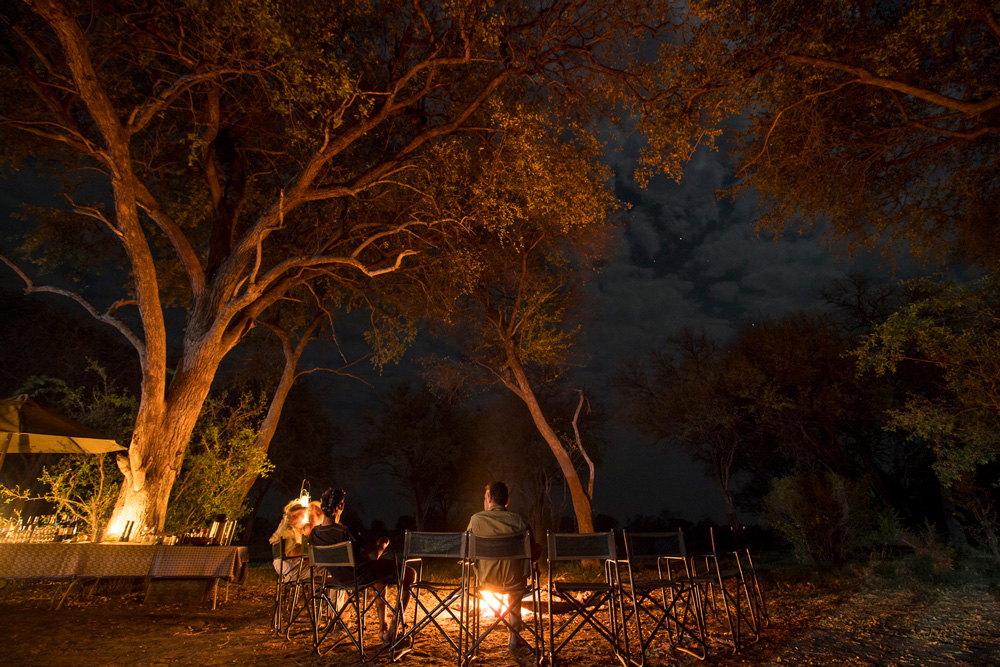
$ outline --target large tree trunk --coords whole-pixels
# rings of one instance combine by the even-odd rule
[[[224,354],[218,352],[212,355],[198,355],[202,360],[193,371],[176,373],[165,402],[150,398],[145,391],[127,456],[119,455],[118,462],[125,479],[106,531],[107,536],[113,538],[120,535],[129,521],[133,522],[133,538],[143,529],[158,532],[164,531],[171,488],[180,470],[186,450],[210,387],[211,381]]]
[[[517,387],[511,387],[527,406],[537,429],[549,446],[559,465],[570,491],[579,532],[584,533],[594,533],[591,500],[585,490],[570,456],[557,435],[549,424],[539,404],[521,364],[514,342],[509,338],[505,344],[507,359]]]

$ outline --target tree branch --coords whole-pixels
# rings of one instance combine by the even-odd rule
[[[582,408],[585,403],[585,397],[582,389],[576,389],[580,397],[572,422],[576,442],[577,446],[589,468],[588,491],[587,489],[588,497],[593,503],[595,476],[595,465],[588,455],[582,444],[582,440],[578,425],[578,421]]]
[[[197,254],[184,231],[176,222],[170,214],[166,212],[156,199],[137,177],[135,183],[137,203],[169,239],[173,248],[185,270],[193,297],[197,299],[204,294],[206,280],[205,273]]]
[[[107,313],[102,314],[82,296],[74,292],[53,286],[36,286],[32,280],[12,261],[4,255],[0,253],[0,261],[8,265],[22,280],[25,284],[24,294],[43,293],[50,293],[64,296],[78,303],[94,318],[115,328],[129,341],[139,354],[141,362],[145,365],[146,353],[145,345],[135,333],[130,329],[126,323],[111,315],[118,307],[126,303],[136,303],[132,300],[116,302]]]
[[[829,59],[791,53],[785,55],[784,60],[791,62],[852,74],[857,77],[856,82],[866,85],[896,91],[941,107],[958,111],[968,116],[977,116],[1000,107],[1000,95],[993,95],[979,102],[970,102],[932,91],[910,84],[876,75],[864,68]]]
[[[199,83],[220,77],[225,74],[238,74],[240,70],[218,69],[181,76],[155,98],[148,100],[132,111],[126,124],[126,131],[131,134],[138,132],[145,128],[155,115],[166,108],[178,97],[190,88]]]

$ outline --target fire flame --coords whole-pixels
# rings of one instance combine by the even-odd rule
[[[494,617],[498,617],[508,609],[508,596],[504,594],[497,594],[487,591],[481,591],[480,595],[483,605],[492,613]]]

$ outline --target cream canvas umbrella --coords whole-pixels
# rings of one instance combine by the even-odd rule
[[[0,468],[7,453],[100,453],[126,450],[113,440],[95,430],[67,417],[39,405],[26,395],[0,400]]]

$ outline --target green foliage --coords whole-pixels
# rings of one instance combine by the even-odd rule
[[[71,387],[62,379],[48,376],[31,376],[23,383],[16,393],[23,393],[45,399],[53,405],[56,410],[114,439],[123,446],[130,441],[132,429],[138,409],[138,398],[109,378],[103,366],[91,359],[87,359],[86,372],[91,381],[87,386]]]
[[[101,455],[62,455],[54,465],[43,468],[39,482],[45,490],[40,496],[31,496],[24,491],[0,487],[0,493],[10,499],[41,499],[54,504],[56,513],[68,513],[85,525],[95,541],[100,540],[121,486],[122,476],[113,456]],[[51,377],[30,377],[25,382],[18,392],[48,399],[58,411],[112,437],[120,443],[128,443],[137,410],[137,401],[135,396],[121,389],[109,379],[103,368],[92,360],[88,360],[87,370],[97,381],[89,387],[70,387],[65,381]]]
[[[265,401],[245,394],[232,405],[228,404],[224,395],[207,400],[177,482],[172,489],[167,518],[166,531],[177,532],[196,527],[202,527],[217,515],[224,514],[230,519],[238,519],[247,514],[242,481],[249,477],[266,476],[273,468],[265,453],[254,446],[260,423],[266,410]]]
[[[840,563],[864,551],[893,539],[896,531],[894,518],[875,506],[866,481],[849,479],[833,473],[799,472],[775,480],[764,502],[767,520],[794,548],[797,558],[804,562],[821,563]]]
[[[81,532],[88,533],[96,543],[101,540],[121,485],[122,476],[112,457],[105,454],[94,455],[83,454],[79,455],[63,455],[55,465],[43,468],[39,482],[47,490],[39,496],[17,488],[9,488],[0,484],[0,498],[6,502],[42,500],[53,504],[55,513],[69,515],[83,526]]]
[[[624,397],[628,417],[643,430],[669,446],[681,445],[719,484],[731,514],[735,494],[753,508],[767,492],[771,480],[796,467],[821,467],[851,477],[869,473],[878,457],[875,447],[883,422],[884,391],[880,384],[858,376],[848,353],[849,340],[836,322],[825,316],[797,312],[778,321],[759,322],[740,331],[736,340],[725,346],[700,333],[686,331],[674,337],[668,349],[652,351],[647,359],[629,361],[615,378],[615,385]]]
[[[900,554],[894,550],[873,551],[870,562],[865,569],[867,585],[875,587],[921,586],[942,584],[960,580],[962,574],[956,571],[958,556],[956,550],[941,539],[935,527],[927,522],[922,529],[915,531],[900,531],[899,542],[912,549],[912,553]]]
[[[118,495],[123,478],[112,456],[105,454],[95,455],[68,455],[61,458],[52,468],[44,467],[41,479],[42,484],[48,487],[44,499],[55,504],[57,513],[66,512],[82,522],[94,541],[100,541]]]
[[[910,387],[903,406],[891,411],[891,426],[909,435],[932,443],[936,456],[935,471],[945,484],[954,484],[964,475],[996,460],[1000,449],[1000,392],[995,379],[1000,376],[1000,303],[997,299],[1000,276],[992,274],[970,285],[924,280],[910,283],[911,302],[893,314],[867,337],[855,353],[862,367],[883,374],[901,373],[915,366],[929,370],[924,383]]]
[[[492,120],[504,130],[493,145],[475,147],[460,142],[447,145],[441,155],[464,166],[460,173],[441,172],[435,202],[465,222],[468,232],[442,262],[426,265],[418,274],[424,297],[410,300],[413,318],[427,318],[456,338],[463,352],[463,360],[425,359],[439,383],[457,391],[460,385],[509,383],[508,343],[525,367],[549,379],[572,360],[572,349],[578,330],[574,322],[575,292],[609,251],[616,202],[608,186],[609,174],[600,161],[599,146],[583,132],[563,132],[551,117],[524,105],[516,114],[500,113]]]
[[[509,222],[541,218],[565,232],[604,203],[595,193],[594,135],[604,130],[604,111],[630,112],[645,92],[637,83],[649,61],[648,39],[673,28],[663,20],[673,2],[577,0],[457,3],[248,0],[119,1],[112,4],[53,0],[5,6],[0,54],[0,165],[50,168],[51,179],[36,179],[47,201],[70,203],[50,216],[28,218],[29,236],[14,260],[29,291],[57,291],[30,264],[65,275],[73,265],[89,278],[112,257],[124,268],[99,284],[119,283],[120,292],[95,294],[89,312],[130,340],[142,362],[142,413],[129,460],[135,483],[123,486],[123,504],[164,522],[164,497],[144,498],[159,480],[169,483],[183,460],[199,411],[223,360],[251,330],[300,295],[298,288],[350,293],[345,301],[316,300],[321,309],[378,300],[385,294],[420,311],[426,286],[383,279],[386,275],[447,263],[455,250],[512,239]],[[566,350],[566,338],[556,325],[537,318],[524,337],[523,354],[549,364]],[[396,358],[413,330],[392,312],[371,320],[385,330],[370,337],[379,348],[376,363]],[[536,288],[520,304],[557,313],[565,303]],[[549,140],[536,152],[532,135],[518,127],[524,117]],[[509,156],[492,171],[478,169],[504,145]],[[107,246],[106,253],[89,253],[79,239]],[[548,154],[564,134],[559,161]],[[553,241],[550,266],[564,259]],[[533,103],[545,113],[523,113]],[[16,250],[1,248],[7,260]]]

